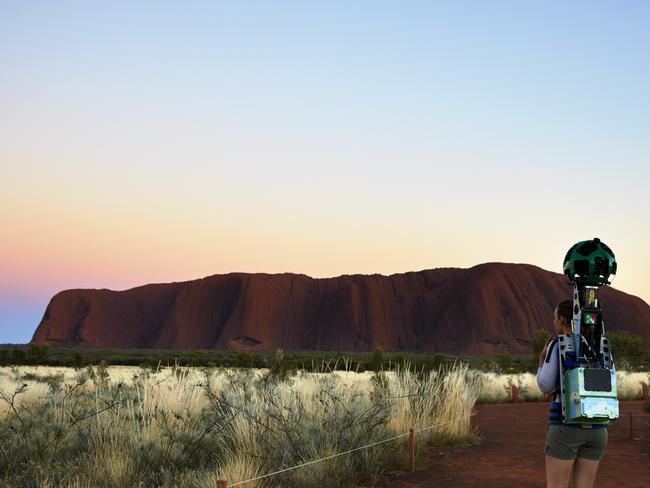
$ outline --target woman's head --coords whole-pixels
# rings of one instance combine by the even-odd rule
[[[561,334],[566,334],[571,333],[571,323],[573,316],[573,304],[571,300],[564,300],[558,304],[555,310],[554,315],[554,326],[556,333]]]

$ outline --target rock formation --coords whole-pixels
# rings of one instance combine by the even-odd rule
[[[147,285],[124,291],[96,290],[66,290],[52,298],[33,337],[35,343],[66,344],[125,348],[129,347],[247,349],[297,349],[347,351],[367,351],[379,346],[387,351],[438,351],[459,353],[530,352],[532,339],[539,328],[552,329],[552,313],[557,303],[571,296],[571,288],[565,276],[525,264],[486,263],[469,269],[445,268],[390,275],[345,275],[333,278],[316,279],[300,274],[256,274],[232,273],[179,283]],[[606,287],[600,292],[606,330],[625,330],[648,337],[650,333],[650,306],[637,297]]]

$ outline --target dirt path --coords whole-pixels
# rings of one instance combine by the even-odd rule
[[[465,448],[432,448],[426,454],[426,469],[412,473],[390,474],[384,481],[383,487],[399,488],[466,487],[497,488],[545,487],[544,466],[544,447],[548,404],[543,403],[478,405],[477,424],[483,439],[481,445]],[[599,467],[597,486],[621,488],[650,488],[650,429],[646,427],[644,433],[646,441],[633,441],[629,439],[629,413],[642,413],[642,401],[620,403],[621,418],[609,428],[609,442],[604,458]]]

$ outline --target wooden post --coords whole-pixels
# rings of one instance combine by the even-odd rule
[[[641,382],[642,390],[642,400],[647,401],[648,401],[649,397],[649,389],[650,389],[648,384],[644,382]]]
[[[217,480],[217,487],[215,488],[227,488],[227,481],[225,480]]]
[[[511,387],[511,395],[512,403],[518,403],[519,401],[519,389],[517,386],[513,385]]]
[[[633,440],[634,438],[633,419],[633,414],[629,414],[629,424],[630,436],[630,440]]]
[[[414,430],[412,427],[409,431],[409,438],[408,442],[409,452],[409,463],[410,471],[413,472],[415,471],[415,439]]]

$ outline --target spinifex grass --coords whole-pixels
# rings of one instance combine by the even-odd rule
[[[267,370],[201,370],[186,368],[168,368],[163,371],[102,368],[53,372],[41,367],[36,371],[0,370],[1,402],[4,412],[0,417],[0,485],[10,487],[214,487],[217,479],[227,479],[231,484],[387,439],[408,432],[409,428],[437,426],[418,435],[418,442],[439,441],[465,442],[469,434],[469,417],[480,388],[474,374],[461,364],[438,371],[419,373],[407,368],[380,374],[324,371],[320,373],[272,374]],[[374,481],[386,466],[395,466],[396,453],[405,458],[406,437],[250,483],[247,487],[293,486],[297,487],[346,486]]]

